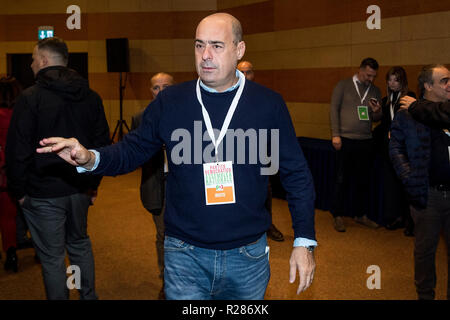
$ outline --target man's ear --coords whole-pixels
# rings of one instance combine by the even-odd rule
[[[40,67],[41,69],[47,67],[49,64],[49,60],[47,56],[45,55],[41,55],[41,65]]]
[[[244,56],[246,48],[245,42],[244,41],[240,41],[237,46],[237,57],[239,61],[243,56]]]
[[[424,86],[424,87],[427,91],[431,91],[432,89],[432,85],[430,83],[426,83],[425,81]]]

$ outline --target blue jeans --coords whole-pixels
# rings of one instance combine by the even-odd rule
[[[171,300],[175,299],[180,300],[237,300],[241,299],[250,300],[263,300],[270,276],[269,256],[266,233],[260,239],[248,245],[228,250],[216,250],[197,247],[172,237],[166,236],[164,245],[165,263],[164,274],[166,299]]]

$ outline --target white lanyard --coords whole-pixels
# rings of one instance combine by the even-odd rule
[[[393,104],[393,93],[391,93],[390,102],[391,100],[390,104],[390,108],[391,120],[393,120],[394,116],[394,106],[395,104],[398,100],[400,96],[400,95],[399,93],[396,100]]]
[[[218,147],[223,139],[227,131],[232,118],[243,91],[245,83],[245,76],[239,71],[239,75],[241,83],[235,96],[230,106],[227,114],[221,129],[219,136],[216,141],[214,133],[209,115],[203,103],[201,95],[200,86],[200,77],[197,82],[196,89],[197,98],[199,102],[202,107],[202,111],[203,117],[207,131],[215,148],[216,161],[218,161]]]
[[[359,96],[361,100],[361,104],[363,104],[363,102],[365,99],[368,93],[371,86],[370,83],[366,91],[365,92],[364,96],[361,99],[361,94],[360,94],[358,86],[356,80],[357,80],[357,76],[355,75],[354,74],[353,79],[354,85]]]

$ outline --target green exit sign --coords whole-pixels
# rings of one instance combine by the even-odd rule
[[[40,26],[38,29],[38,38],[39,40],[47,38],[55,36],[54,35],[54,28],[51,26]]]

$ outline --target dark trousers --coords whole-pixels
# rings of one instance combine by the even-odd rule
[[[16,234],[17,242],[20,243],[28,239],[27,233],[28,231],[28,227],[24,217],[24,215],[20,206],[18,206],[17,214],[16,219]]]
[[[65,248],[68,254],[71,265],[79,267],[81,288],[79,289],[80,299],[97,299],[95,288],[95,282],[94,261],[91,244],[87,231],[87,214],[91,199],[88,195],[79,193],[68,196],[49,199],[26,197],[22,209],[30,231],[35,249],[42,265],[42,270],[47,299],[52,300],[69,299],[65,259]]]
[[[355,181],[354,194],[355,216],[362,216],[368,214],[369,188],[369,178],[372,165],[374,152],[372,139],[360,140],[349,139],[341,137],[342,145],[341,150],[336,152],[336,178],[331,211],[334,217],[349,215],[344,212],[348,211],[348,204],[346,204],[352,180]]]
[[[436,277],[435,257],[441,230],[443,230],[447,247],[448,262],[447,299],[450,299],[450,226],[450,191],[439,191],[433,188],[429,188],[427,208],[419,210],[411,206],[411,214],[415,224],[415,247],[414,251],[415,271],[415,283],[419,299],[434,299],[435,295]]]
[[[401,217],[408,228],[413,228],[413,222],[410,213],[409,205],[407,199],[406,193],[400,179],[398,178],[390,160],[386,154],[383,158],[383,199],[384,197],[383,206],[383,214],[385,222],[389,224]]]
[[[164,277],[164,247],[165,231],[164,216],[166,204],[164,198],[163,202],[163,206],[161,210],[161,214],[157,215],[151,214],[155,225],[156,231],[156,244],[157,260],[159,271],[160,272],[159,276],[162,280]]]

